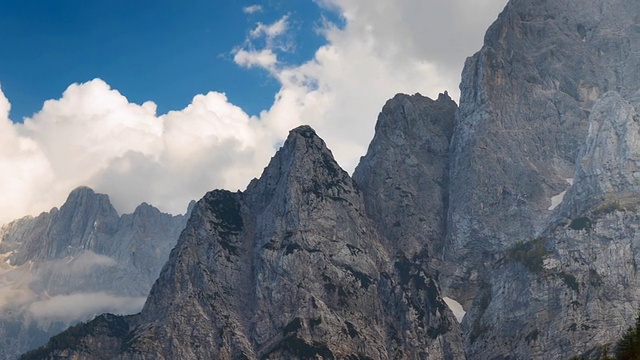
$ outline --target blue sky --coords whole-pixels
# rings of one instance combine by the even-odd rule
[[[460,75],[466,57],[481,49],[484,32],[508,0],[308,0],[224,1],[24,0],[0,2],[0,197],[6,205],[0,208],[0,223],[60,206],[73,188],[83,185],[109,195],[119,213],[130,212],[143,201],[172,213],[183,213],[189,201],[215,188],[241,190],[260,173],[292,128],[304,124],[311,125],[325,141],[340,165],[351,173],[372,139],[377,117],[385,102],[397,93],[419,93],[434,98],[446,90],[457,101]]]
[[[194,95],[213,90],[225,92],[230,100],[252,115],[269,107],[279,87],[279,83],[262,70],[241,68],[233,62],[232,50],[244,42],[248,31],[258,22],[271,23],[288,13],[294,30],[289,35],[295,47],[281,54],[287,62],[298,63],[311,58],[316,49],[326,41],[315,31],[322,16],[339,21],[337,14],[321,8],[311,1],[288,0],[264,2],[258,11],[247,13],[244,9],[257,4],[245,1],[200,0],[180,2],[173,0],[136,1],[120,0],[98,1],[74,0],[25,1],[0,2],[0,41],[3,53],[0,57],[0,81],[4,92],[12,104],[11,119],[17,122],[39,110],[45,100],[56,98],[72,83],[101,78],[136,104],[151,100],[157,104],[159,113],[181,109],[188,105]]]

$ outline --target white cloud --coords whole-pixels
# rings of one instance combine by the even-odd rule
[[[263,11],[263,7],[261,5],[255,4],[256,5],[247,6],[243,8],[243,12],[246,14],[252,14],[256,13],[261,12]]]
[[[64,259],[46,262],[38,266],[45,270],[43,271],[65,274],[85,274],[98,267],[109,267],[116,266],[117,264],[116,260],[107,256],[99,254],[89,250],[84,250],[74,256],[70,256]]]
[[[276,51],[290,51],[293,47],[292,43],[289,36],[287,36],[287,30],[289,30],[289,15],[287,14],[271,24],[265,24],[258,22],[254,28],[249,32],[244,44],[233,49],[234,58],[234,62],[242,67],[251,68],[255,66],[261,67],[273,72],[278,62]],[[256,49],[255,42],[260,41],[264,43],[263,49]]]
[[[235,62],[241,66],[264,68],[282,84],[272,106],[253,118],[227,100],[224,94],[216,92],[196,96],[188,107],[158,117],[154,103],[134,104],[99,78],[83,84],[72,84],[59,99],[47,101],[39,112],[22,124],[13,124],[8,117],[10,105],[0,90],[0,197],[7,206],[0,207],[0,224],[27,214],[33,215],[61,204],[72,189],[82,184],[110,195],[119,212],[129,212],[143,200],[172,213],[184,212],[189,200],[200,198],[206,191],[216,188],[243,189],[251,178],[258,176],[274,151],[274,145],[283,140],[291,128],[304,123],[312,125],[325,140],[342,166],[351,172],[371,139],[377,115],[385,101],[398,92],[420,93],[433,97],[447,89],[455,99],[464,58],[480,48],[483,32],[507,0],[454,0],[443,2],[427,2],[420,0],[402,0],[391,2],[373,2],[366,0],[316,0],[321,5],[339,12],[346,22],[342,29],[326,22],[319,30],[328,42],[307,62],[295,65],[279,63],[278,53],[292,50],[290,19],[295,13],[285,15],[271,24],[257,23],[248,33],[246,42],[233,51]]]
[[[363,0],[325,0],[317,2],[322,6],[339,11],[346,23],[343,29],[326,22],[320,30],[329,43],[319,49],[312,60],[297,66],[274,66],[270,63],[264,67],[283,84],[273,106],[260,117],[280,134],[290,128],[303,123],[311,124],[326,141],[341,165],[349,171],[353,170],[371,140],[377,115],[385,101],[399,92],[410,93],[418,92],[433,97],[447,89],[455,100],[459,93],[458,89],[459,77],[465,57],[471,55],[480,48],[484,31],[507,0],[486,0],[482,1],[456,0],[444,2],[427,2],[420,0],[404,0],[392,2],[374,2]],[[278,50],[267,42],[264,50]],[[258,66],[259,62],[255,60],[251,65]]]
[[[195,96],[191,104],[184,109],[157,116],[153,102],[140,105],[131,103],[117,91],[112,89],[102,80],[97,79],[86,83],[71,85],[59,100],[47,100],[41,111],[21,124],[13,124],[7,119],[8,104],[1,95],[0,131],[0,194],[5,202],[13,205],[0,208],[0,224],[28,214],[33,215],[61,204],[72,189],[83,184],[110,195],[115,206],[122,212],[130,212],[143,201],[160,206],[163,210],[178,213],[184,212],[189,200],[200,198],[206,191],[219,187],[235,189],[243,188],[252,177],[257,176],[272,152],[272,135],[258,119],[249,117],[243,110],[229,103],[224,94],[214,92]]]
[[[268,41],[272,41],[277,37],[283,35],[288,28],[288,21],[289,15],[282,16],[283,17],[271,24],[266,25],[259,22],[253,30],[251,30],[249,34],[251,38],[255,39],[264,36],[266,37]]]
[[[269,70],[273,70],[278,61],[276,54],[270,49],[264,49],[259,51],[255,50],[247,50],[241,49],[236,52],[234,56],[234,62],[239,65],[243,67],[249,68],[256,67],[261,67]]]
[[[28,309],[29,313],[36,319],[42,321],[59,321],[70,322],[88,319],[96,315],[104,313],[112,313],[124,315],[140,312],[147,297],[123,297],[111,295],[103,292],[97,293],[80,293],[69,295],[60,295],[44,300],[33,302]]]
[[[82,292],[77,289],[71,290],[73,293],[49,295],[52,290],[51,284],[43,284],[42,279],[48,276],[61,277],[65,279],[80,279],[99,268],[111,267],[117,265],[116,261],[112,258],[89,251],[84,251],[76,255],[61,259],[35,264],[29,262],[19,266],[13,266],[6,262],[6,258],[11,254],[0,254],[0,314],[9,319],[18,319],[25,315],[40,322],[48,323],[52,321],[60,321],[69,323],[89,319],[95,315],[107,312],[119,314],[130,314],[138,312],[142,308],[146,297],[136,297],[120,296],[103,292]],[[91,285],[83,281],[76,283],[69,283],[64,287],[68,289],[78,287],[87,289]]]

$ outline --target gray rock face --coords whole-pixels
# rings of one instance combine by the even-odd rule
[[[104,311],[138,312],[186,222],[186,217],[168,215],[147,204],[140,205],[133,214],[118,215],[106,195],[94,193],[90,188],[82,187],[72,192],[63,206],[35,218],[29,217],[14,221],[1,229],[0,252],[3,264],[0,269],[0,358],[12,359],[25,351],[43,345],[50,336],[79,321],[87,320]]]
[[[483,359],[501,355],[519,359],[567,358],[579,354],[596,359],[606,345],[611,347],[633,322],[640,303],[640,278],[636,269],[640,259],[640,217],[638,211],[640,200],[640,182],[637,175],[640,162],[640,132],[636,110],[616,92],[608,92],[596,103],[590,117],[589,135],[578,162],[575,183],[567,192],[559,209],[551,218],[552,224],[543,236],[524,244],[518,244],[507,251],[474,305],[465,324],[467,343],[470,357]]]
[[[487,32],[483,48],[466,62],[462,77],[460,105],[452,142],[450,201],[446,258],[451,266],[444,270],[443,287],[468,304],[483,281],[486,268],[495,260],[494,255],[516,242],[532,238],[545,229],[551,197],[566,189],[565,178],[572,178],[575,161],[588,131],[588,115],[595,101],[607,91],[614,90],[627,97],[636,92],[640,78],[640,58],[636,55],[640,49],[640,34],[637,30],[637,15],[640,11],[640,3],[634,0],[553,0],[539,1],[515,0],[510,2]]]
[[[329,151],[311,128],[301,127],[292,131],[259,180],[253,180],[244,193],[212,191],[199,201],[187,226],[155,285],[141,313],[124,321],[128,330],[117,336],[109,336],[114,319],[99,318],[89,325],[104,330],[80,338],[77,350],[51,347],[32,354],[33,358],[51,358],[63,354],[72,358],[97,358],[94,354],[102,354],[107,358],[138,359],[230,359],[333,358],[388,359],[464,359],[460,329],[440,296],[437,284],[420,266],[404,256],[395,256],[386,249],[382,238],[365,214],[363,197],[351,178],[337,164]]]
[[[640,126],[638,122],[640,118],[634,106],[625,100],[616,92],[608,92],[602,96],[595,105],[591,114],[588,137],[577,164],[575,185],[568,191],[567,198],[562,205],[560,214],[568,218],[574,218],[596,205],[605,201],[629,202],[634,200],[640,192]]]
[[[473,359],[533,359],[566,358],[580,354],[594,359],[628,327],[640,305],[637,270],[639,246],[640,140],[638,120],[640,69],[639,1],[633,0],[512,0],[488,31],[483,48],[465,63],[459,108],[444,94],[435,101],[421,97],[400,95],[388,102],[378,120],[375,138],[354,175],[355,183],[337,165],[323,143],[309,127],[296,128],[265,170],[243,193],[213,191],[200,201],[140,314],[128,317],[104,316],[61,335],[73,343],[54,342],[29,356],[36,358],[200,359],[289,358],[457,359],[467,357]],[[461,301],[468,312],[462,324],[463,337],[440,296],[441,292]]]
[[[353,177],[363,191],[367,213],[377,226],[379,232],[389,240],[388,249],[393,249],[410,258],[420,254],[425,258],[439,258],[445,234],[445,225],[448,191],[449,144],[453,129],[454,118],[457,106],[445,92],[435,101],[417,94],[413,96],[399,94],[387,102],[377,120],[375,136],[370,145],[367,153],[362,159],[355,171]]]

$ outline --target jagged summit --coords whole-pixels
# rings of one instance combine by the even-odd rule
[[[446,198],[448,178],[449,144],[452,132],[457,105],[446,93],[440,94],[436,101],[418,94],[412,95],[398,94],[384,105],[376,124],[376,132],[365,156],[363,156],[354,173],[354,178],[364,193],[367,213],[377,224],[379,230],[407,256],[411,257],[419,253],[429,254],[433,258],[442,246],[445,231],[444,226],[446,214]]]
[[[357,192],[350,177],[338,164],[324,142],[310,126],[304,125],[291,130],[285,142],[272,158],[259,179],[254,179],[248,186],[244,195],[252,199],[251,201],[266,205],[271,198],[285,199],[283,194],[287,192],[295,195],[299,195],[311,192],[322,194],[329,191],[336,196],[344,191]]]
[[[65,206],[73,208],[80,207],[96,205],[99,206],[103,206],[107,208],[113,208],[108,195],[94,192],[94,190],[89,187],[85,186],[79,186],[71,191],[67,198],[65,202],[60,209],[62,210]]]
[[[87,186],[81,185],[74,189],[69,193],[68,198],[78,197],[80,196],[87,195],[91,196],[91,195],[95,194],[95,191],[91,188]]]
[[[277,159],[281,162],[292,160],[311,160],[307,158],[320,156],[326,161],[325,165],[336,171],[340,168],[335,161],[331,152],[327,147],[323,139],[318,136],[314,129],[307,125],[303,125],[291,130],[286,140],[280,149],[277,151],[268,167],[274,166],[273,159]],[[309,170],[316,171],[312,161],[305,161],[300,165],[309,166]]]
[[[313,138],[318,137],[315,131],[311,126],[307,125],[301,125],[289,131],[289,137],[293,136],[294,135],[299,135],[309,139]]]
[[[458,324],[439,295],[438,286],[419,264],[405,257],[391,257],[381,236],[365,214],[363,196],[346,172],[339,167],[325,144],[309,126],[302,126],[291,131],[286,141],[271,160],[259,179],[254,179],[244,192],[210,191],[198,202],[188,223],[152,291],[141,314],[127,319],[116,318],[124,332],[118,335],[94,333],[80,340],[88,346],[78,351],[78,356],[91,358],[91,354],[101,353],[108,357],[173,359],[236,358],[260,359],[303,358],[463,358]],[[100,317],[91,326],[108,327],[112,320]]]

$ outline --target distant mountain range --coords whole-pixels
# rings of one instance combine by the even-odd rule
[[[28,350],[42,345],[53,335],[72,324],[90,319],[103,312],[134,313],[140,310],[152,286],[185,224],[188,216],[174,216],[166,214],[147,204],[140,205],[133,213],[119,216],[111,204],[107,195],[94,193],[90,188],[82,187],[71,192],[65,204],[39,216],[22,218],[2,227],[0,249],[2,263],[0,270],[0,358],[11,359]]]

